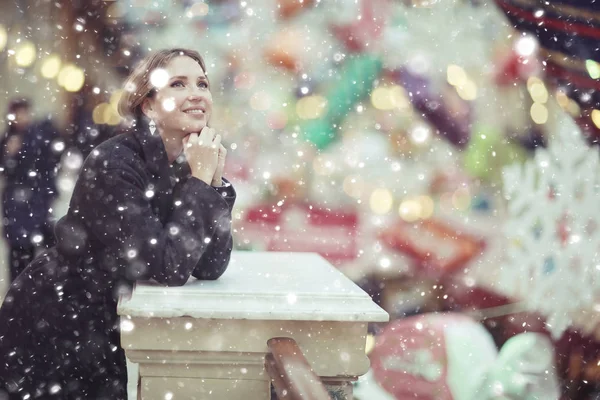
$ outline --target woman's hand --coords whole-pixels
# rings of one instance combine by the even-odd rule
[[[221,136],[212,129],[208,127],[204,127],[200,133],[192,133],[183,139],[183,146],[185,155],[190,167],[193,176],[203,181],[208,184],[211,184],[217,168],[219,160],[219,150],[221,146]]]
[[[218,159],[218,163],[215,172],[214,177],[213,175],[211,186],[216,187],[222,187],[222,178],[227,151],[225,147],[221,143],[219,147]]]

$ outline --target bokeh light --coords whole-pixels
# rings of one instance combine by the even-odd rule
[[[548,111],[546,107],[542,104],[540,103],[535,103],[531,106],[530,113],[531,117],[533,121],[537,124],[544,124],[547,122],[548,118]]]
[[[593,60],[586,60],[585,64],[587,72],[592,79],[599,79],[600,77],[600,64],[597,62]]]
[[[594,124],[597,128],[600,128],[600,110],[596,109],[593,109],[591,113],[591,117]]]
[[[395,109],[396,105],[393,99],[391,90],[389,88],[381,86],[374,89],[371,95],[371,99],[372,105],[376,108],[380,110],[390,110]]]
[[[450,84],[454,86],[461,86],[465,85],[468,79],[466,74],[463,68],[456,65],[452,64],[447,66],[447,79]]]
[[[315,119],[319,118],[324,115],[327,108],[327,101],[324,97],[317,95],[307,96],[299,99],[296,105],[296,112],[299,118],[304,119]]]
[[[391,193],[388,189],[382,188],[374,190],[370,197],[370,201],[369,202],[371,210],[376,214],[384,214],[390,211],[392,207],[393,203],[393,198]]]
[[[464,100],[471,101],[476,99],[477,97],[477,88],[476,84],[472,81],[467,79],[464,83],[463,85],[459,86],[456,87],[457,92],[462,99]]]
[[[58,75],[58,82],[60,86],[64,87],[66,91],[73,92],[77,92],[82,88],[85,81],[85,74],[83,70],[77,66],[73,64],[69,63],[62,67]]]
[[[421,217],[422,212],[423,212],[421,203],[414,198],[408,198],[403,200],[400,205],[398,211],[400,217],[405,221],[409,222],[413,222],[417,220]]]
[[[41,74],[44,78],[49,79],[54,79],[59,73],[61,68],[62,62],[60,58],[57,54],[50,54],[44,58],[41,68]]]
[[[156,68],[158,69],[153,70],[151,74],[150,75],[150,83],[155,87],[159,89],[162,88],[167,85],[169,79],[169,75],[167,71],[166,70],[161,68]]]
[[[17,45],[15,49],[15,61],[17,65],[23,67],[27,67],[31,65],[35,60],[37,52],[34,44],[28,40],[24,40]]]
[[[542,103],[546,103],[548,99],[548,92],[545,85],[539,78],[535,77],[530,77],[527,82],[527,87],[531,97],[535,102]]]
[[[7,43],[8,37],[7,31],[5,27],[1,24],[0,25],[0,51],[2,51],[5,47]]]
[[[186,16],[189,18],[194,18],[203,17],[207,15],[209,11],[209,5],[203,2],[200,2],[193,4],[188,8],[186,12]]]

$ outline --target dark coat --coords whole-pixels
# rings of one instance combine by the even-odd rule
[[[50,120],[44,120],[29,127],[25,132],[19,133],[10,131],[5,134],[0,142],[0,165],[4,179],[4,187],[2,195],[2,200],[4,233],[9,244],[27,247],[33,246],[31,236],[36,233],[45,233],[50,223],[50,214],[49,210],[57,196],[55,179],[57,167],[60,160],[61,150],[53,146],[59,138],[58,133]],[[6,143],[14,135],[21,135],[22,145],[19,151],[13,155],[8,155],[4,152]]]
[[[192,276],[199,279],[216,279],[226,270],[232,249],[231,213],[236,193],[228,182],[221,188],[214,188],[190,175],[189,165],[184,161],[170,165],[161,138],[141,129],[119,135],[98,146],[86,160],[74,189],[67,215],[58,222],[56,227],[57,245],[33,261],[11,286],[0,310],[0,381],[4,378],[8,392],[20,391],[19,400],[25,391],[42,398],[121,399],[126,397],[126,369],[124,353],[120,346],[119,324],[116,309],[118,296],[128,291],[135,281],[152,279],[166,285],[181,286]]]

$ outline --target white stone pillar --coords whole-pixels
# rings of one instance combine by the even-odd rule
[[[367,372],[370,363],[364,352],[368,322],[386,322],[389,315],[374,303],[366,293],[320,256],[310,253],[234,252],[228,270],[220,279],[213,281],[192,280],[182,287],[166,287],[151,283],[137,284],[130,298],[121,298],[117,310],[121,317],[121,338],[128,360],[139,365],[139,376],[129,376],[133,387],[138,381],[142,400],[195,399],[270,400],[270,380],[264,368],[264,358],[267,351],[267,341],[274,337],[291,337],[297,342],[316,374],[326,381],[341,382],[351,380]]]

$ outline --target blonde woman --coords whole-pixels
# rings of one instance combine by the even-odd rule
[[[57,245],[45,254],[35,259],[12,285],[0,310],[0,399],[2,389],[12,398],[125,399],[127,380],[124,353],[120,346],[119,324],[116,308],[118,296],[129,289],[134,281],[152,279],[165,285],[176,286],[185,284],[191,276],[200,279],[217,279],[226,270],[232,249],[231,212],[235,199],[235,189],[222,177],[226,154],[220,135],[209,127],[213,103],[204,61],[197,52],[185,49],[169,49],[150,54],[134,69],[124,85],[125,93],[119,104],[119,113],[138,121],[133,128],[101,144],[86,159],[73,193],[67,215],[57,223]]]

